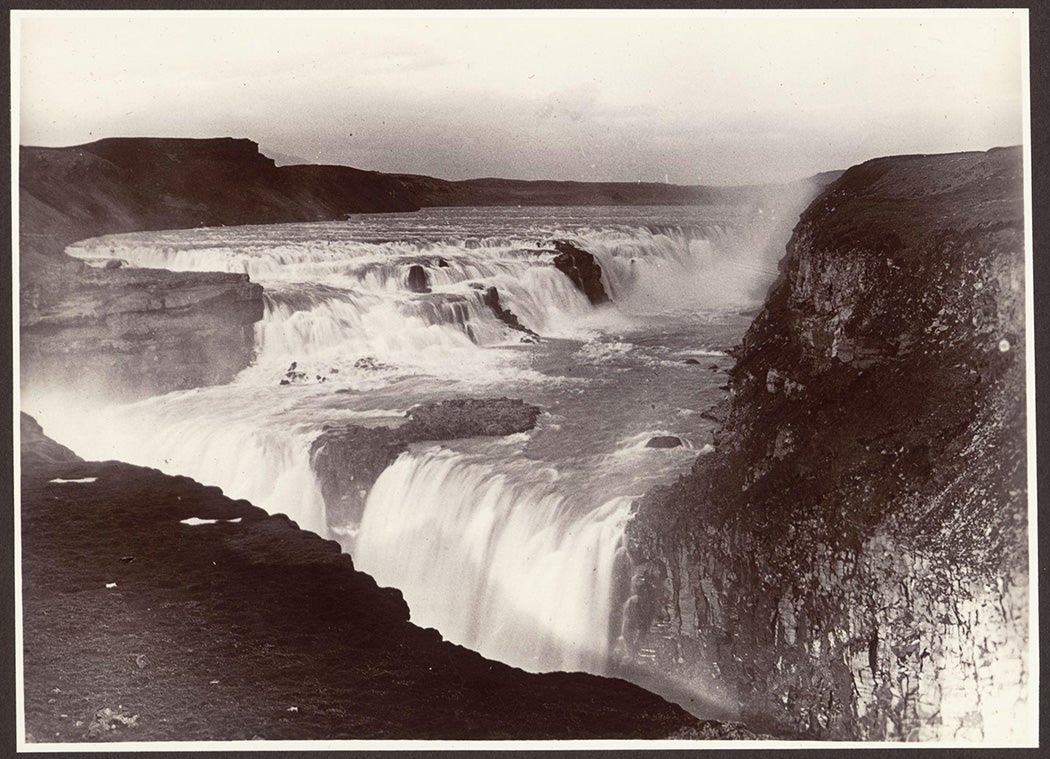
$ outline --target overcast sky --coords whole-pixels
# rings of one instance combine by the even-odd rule
[[[1022,142],[1022,15],[965,13],[900,16],[571,13],[554,14],[364,13],[222,14],[97,12],[89,15],[33,15],[20,18],[20,144],[65,146],[112,136],[250,137],[273,157],[460,179],[485,176],[726,184],[791,179],[889,154],[981,149]]]

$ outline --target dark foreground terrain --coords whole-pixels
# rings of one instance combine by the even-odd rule
[[[436,631],[414,627],[399,591],[377,587],[335,543],[298,529],[293,523],[191,480],[117,462],[84,462],[46,437],[29,417],[22,416],[22,562],[26,729],[29,742],[285,739],[450,739],[687,738],[754,737],[736,725],[695,720],[681,709],[630,683],[582,674],[528,674],[443,641]],[[221,521],[195,525],[182,522],[190,518]]]

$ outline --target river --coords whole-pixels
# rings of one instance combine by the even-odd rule
[[[416,624],[436,628],[449,640],[524,669],[606,671],[610,647],[612,563],[634,498],[686,471],[710,446],[713,423],[700,413],[724,397],[729,347],[738,342],[775,275],[778,220],[743,207],[643,208],[434,208],[411,214],[359,215],[344,221],[137,233],[98,238],[73,245],[67,252],[87,260],[121,259],[129,266],[177,270],[245,272],[265,287],[265,316],[255,327],[256,360],[229,385],[177,392],[137,402],[88,407],[54,395],[23,398],[23,409],[37,416],[48,433],[86,458],[122,460],[194,477],[340,542],[362,571],[403,592]],[[524,399],[544,410],[534,431],[511,436],[414,445],[381,475],[368,496],[361,523],[348,524],[328,515],[310,462],[309,447],[325,424],[392,425],[414,404],[447,398],[504,396]],[[567,240],[596,256],[611,303],[594,306],[553,263],[553,240]],[[495,286],[502,306],[540,339],[506,326],[484,301],[485,288]],[[676,436],[683,444],[670,449],[645,446],[655,436]]]

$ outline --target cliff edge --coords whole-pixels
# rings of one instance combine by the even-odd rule
[[[881,158],[853,167],[824,191],[801,216],[766,302],[738,349],[715,454],[699,459],[690,474],[644,498],[629,529],[632,572],[649,608],[668,607],[671,622],[645,621],[643,635],[665,634],[658,666],[694,683],[712,677],[736,696],[749,724],[815,738],[880,739],[996,739],[1024,729],[1028,589],[1025,391],[1023,164],[1019,147],[979,153]]]
[[[86,462],[47,438],[32,418],[22,415],[22,581],[26,740],[31,743],[120,741],[410,739],[755,738],[737,725],[699,720],[631,683],[578,673],[529,674],[443,641],[437,631],[415,627],[399,591],[380,587],[332,542],[298,529],[286,516],[274,516],[191,480],[117,462]]]

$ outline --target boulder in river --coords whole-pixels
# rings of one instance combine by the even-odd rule
[[[611,301],[602,282],[602,270],[593,254],[566,241],[556,240],[553,244],[558,253],[554,260],[554,266],[568,276],[575,286],[588,297],[593,306]]]
[[[671,436],[656,436],[650,439],[646,444],[646,448],[652,448],[665,449],[678,447],[682,446],[682,442],[680,438],[676,436]]]
[[[483,301],[492,311],[497,318],[511,328],[526,333],[527,336],[534,338],[531,342],[538,342],[538,335],[532,330],[522,324],[514,313],[502,306],[497,288],[492,285],[485,290],[483,297]]]
[[[430,281],[429,277],[424,267],[418,264],[413,264],[410,268],[407,277],[407,287],[410,291],[420,293],[427,293],[431,292]]]
[[[311,462],[318,479],[329,517],[342,522],[356,522],[360,520],[367,494],[378,475],[398,457],[410,443],[487,436],[503,436],[532,430],[541,412],[540,408],[517,399],[496,398],[492,399],[454,399],[418,405],[407,412],[405,422],[397,427],[364,427],[352,424],[327,429],[312,443]]]

